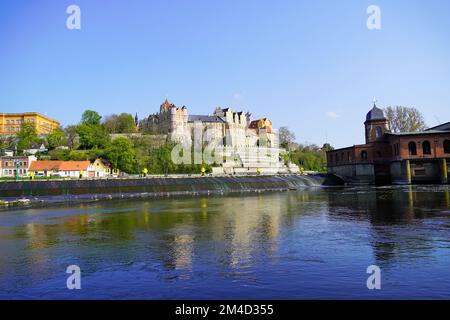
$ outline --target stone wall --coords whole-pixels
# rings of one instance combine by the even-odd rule
[[[346,165],[329,167],[328,173],[336,175],[341,178],[347,183],[364,184],[371,184],[375,183],[375,179],[374,164],[349,164],[351,165]]]

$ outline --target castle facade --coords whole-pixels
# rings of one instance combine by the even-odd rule
[[[279,149],[278,134],[273,128],[271,121],[267,118],[252,120],[250,112],[235,112],[230,108],[223,108],[217,107],[211,115],[190,115],[186,106],[178,107],[166,99],[161,105],[158,113],[152,114],[137,123],[139,132],[158,135],[166,135],[171,142],[187,144],[197,143],[206,144],[213,144],[226,148],[226,153],[220,166],[225,173],[243,173],[248,172],[253,174],[255,171],[277,173],[287,168],[281,159],[280,155],[284,150]],[[298,170],[294,165],[292,170]]]

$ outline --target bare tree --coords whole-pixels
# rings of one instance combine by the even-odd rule
[[[400,106],[392,107],[390,106],[385,109],[386,116],[390,124],[391,131],[394,133],[407,132],[415,132],[424,130],[426,127],[423,116],[420,111],[415,108],[411,107],[404,107]]]
[[[279,140],[280,144],[283,148],[287,148],[289,149],[291,145],[295,142],[295,134],[291,131],[288,129],[289,128],[284,126],[279,128]]]

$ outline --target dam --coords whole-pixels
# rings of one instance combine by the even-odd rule
[[[27,199],[33,201],[60,202],[82,200],[93,200],[119,198],[134,197],[187,195],[223,193],[279,191],[295,190],[305,187],[317,187],[327,185],[338,185],[344,183],[339,179],[329,174],[304,175],[243,176],[199,177],[160,177],[117,179],[47,180],[10,181],[0,183],[0,200],[7,201],[15,201],[21,199]]]

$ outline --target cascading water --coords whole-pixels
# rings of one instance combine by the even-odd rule
[[[167,196],[209,194],[221,194],[234,192],[279,191],[295,190],[307,187],[315,187],[337,183],[327,175],[311,175],[307,176],[293,175],[274,176],[232,176],[210,177],[178,177],[135,179],[83,180],[39,181],[28,181],[8,182],[0,184],[0,200],[3,204],[21,199],[28,199],[35,202],[52,202],[94,200],[120,198],[154,196]]]

